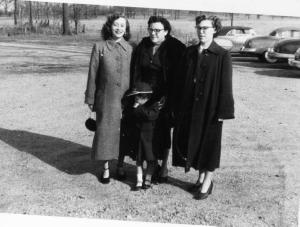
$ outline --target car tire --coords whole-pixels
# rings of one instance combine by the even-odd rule
[[[279,59],[271,58],[268,56],[268,52],[266,50],[263,54],[263,58],[265,62],[270,63],[276,63],[278,60]]]

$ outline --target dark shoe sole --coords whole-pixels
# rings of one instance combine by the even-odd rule
[[[106,178],[102,177],[104,176],[102,174],[99,180],[102,184],[109,184],[110,182],[110,177]]]

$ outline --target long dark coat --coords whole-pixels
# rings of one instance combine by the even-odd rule
[[[94,109],[96,112],[96,120],[97,128],[94,137],[92,148],[92,159],[99,160],[109,160],[118,158],[119,152],[120,130],[120,124],[122,112],[121,104],[121,100],[126,90],[129,90],[130,74],[130,63],[132,52],[132,48],[123,38],[118,44],[111,40],[102,41],[95,44],[92,51],[89,68],[87,87],[85,94],[85,103],[94,105]]]
[[[232,89],[232,66],[231,57],[228,51],[219,46],[213,41],[207,50],[204,50],[200,55],[198,52],[199,44],[188,48],[185,53],[182,61],[180,74],[184,77],[184,86],[180,94],[181,100],[177,110],[175,127],[174,132],[173,157],[173,165],[185,167],[186,172],[192,167],[196,169],[213,171],[214,169],[219,167],[220,160],[221,144],[222,123],[217,119],[230,119],[234,118],[234,103]]]
[[[156,142],[161,138],[161,132],[156,126],[156,121],[159,115],[161,103],[162,104],[163,97],[162,100],[155,100],[151,99],[144,104],[136,108],[133,107],[134,103],[134,96],[125,97],[125,96],[123,100],[123,104],[124,108],[123,113],[121,124],[121,148],[120,152],[126,155],[128,155],[134,160],[142,161],[145,160],[156,160],[157,153],[160,149],[160,143]]]
[[[163,144],[159,147],[170,148],[171,145],[170,128],[174,126],[172,125],[171,112],[173,113],[174,105],[177,101],[176,97],[175,84],[177,84],[177,73],[179,68],[179,64],[184,52],[186,48],[182,42],[175,38],[171,36],[167,36],[165,41],[161,45],[159,48],[159,57],[161,65],[162,65],[163,87],[159,89],[161,93],[161,96],[166,96],[166,102],[164,108],[160,111],[160,115],[156,123],[160,129],[159,130],[165,132],[161,134],[161,140],[158,142]],[[153,45],[149,37],[144,37],[135,49],[132,59],[132,71],[131,84],[135,84],[136,81],[143,81],[143,76],[141,72],[141,67],[144,55]],[[165,156],[161,153],[160,160]]]

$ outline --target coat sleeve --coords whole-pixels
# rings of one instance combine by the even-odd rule
[[[98,44],[94,44],[92,51],[90,60],[88,76],[87,83],[87,87],[85,93],[85,103],[94,105],[95,98],[96,84],[96,78],[98,74],[99,66],[99,49],[97,45]]]
[[[220,89],[219,98],[219,102],[217,116],[220,119],[233,119],[234,117],[234,104],[232,84],[232,62],[231,57],[228,51],[226,51],[225,55],[223,55],[221,71]]]

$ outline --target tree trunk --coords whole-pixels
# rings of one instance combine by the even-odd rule
[[[17,21],[18,9],[17,0],[14,0],[14,25],[17,25]]]
[[[31,1],[27,2],[29,3],[29,27],[30,31],[33,31],[33,25],[32,10],[32,2]]]
[[[233,24],[234,14],[232,13],[230,14],[231,22],[231,26],[233,26]]]
[[[68,5],[67,3],[63,3],[62,21],[62,35],[71,35],[71,32],[69,22]]]

